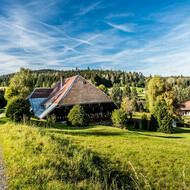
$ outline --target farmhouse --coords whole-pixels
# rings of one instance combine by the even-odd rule
[[[179,110],[181,114],[181,115],[186,116],[190,116],[190,101],[186,101],[186,102],[181,103]]]
[[[82,105],[90,117],[91,119],[102,118],[109,118],[113,110],[117,107],[110,98],[110,97],[96,87],[81,76],[77,75],[66,79],[62,76],[61,79],[53,88],[37,88],[26,98],[30,100],[31,107],[35,116],[41,119],[46,117],[49,114],[55,114],[58,120],[65,120],[68,114],[70,109],[75,105]]]

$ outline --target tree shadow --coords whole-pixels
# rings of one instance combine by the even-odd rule
[[[79,130],[75,128],[76,131],[72,130],[74,131],[70,131],[70,128],[69,131],[63,130],[65,131],[61,130],[56,130],[52,132],[54,133],[63,134],[67,134],[73,136],[84,136],[82,137],[89,136],[120,136],[124,134],[120,132],[110,132],[104,131],[106,132],[100,131],[86,131],[88,132],[80,131],[82,132],[78,131]]]
[[[190,133],[190,128],[180,128],[178,127],[174,129],[174,133]]]
[[[179,139],[184,138],[186,137],[174,136],[163,136],[157,135],[143,134],[138,132],[134,132],[135,134],[144,136],[153,137],[163,138],[168,139]]]

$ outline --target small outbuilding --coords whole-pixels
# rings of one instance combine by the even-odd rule
[[[190,101],[187,101],[182,103],[181,102],[179,110],[181,114],[181,115],[186,116],[190,116]]]
[[[111,99],[111,98],[80,75],[79,75],[68,78],[61,77],[61,80],[52,88],[37,88],[26,98],[30,100],[31,107],[35,116],[41,119],[45,118],[49,114],[55,114],[58,120],[65,120],[71,108],[75,105],[82,105],[90,117],[91,119],[106,118],[110,118],[113,110],[117,108],[117,107]]]

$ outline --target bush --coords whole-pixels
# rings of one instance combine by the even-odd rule
[[[135,121],[134,124],[135,129],[139,129],[140,128],[139,123],[138,121]]]
[[[75,105],[70,111],[67,117],[68,117],[68,121],[72,124],[70,125],[77,126],[85,126],[89,125],[89,123],[90,121],[88,116],[83,107],[79,105]]]
[[[114,110],[113,114],[112,112],[112,116],[111,118],[114,126],[117,127],[122,128],[126,127],[128,120],[128,116],[127,112],[121,109],[117,110]]]
[[[47,115],[46,118],[47,122],[52,123],[56,123],[57,119],[55,114],[50,114],[52,115]]]
[[[145,114],[143,115],[142,116],[142,128],[143,130],[147,130],[148,128],[148,124],[147,115]]]
[[[24,98],[17,97],[12,99],[11,99],[8,104],[6,110],[6,117],[9,117],[11,120],[18,121],[18,122],[23,120],[24,118],[25,120],[30,118],[30,105],[29,101],[22,99]]]
[[[155,119],[154,115],[151,115],[149,126],[149,130],[152,131],[157,131],[158,127],[158,123],[156,117]]]

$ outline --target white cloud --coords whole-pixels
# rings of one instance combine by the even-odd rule
[[[98,6],[96,5],[98,5],[102,2],[100,1],[97,2],[82,10],[81,12],[77,13],[77,15],[84,15],[93,10]]]
[[[105,23],[114,28],[125,32],[130,32],[128,33],[134,32],[134,30],[132,26],[130,25],[132,24],[125,24],[119,25],[108,22],[105,22]]]

